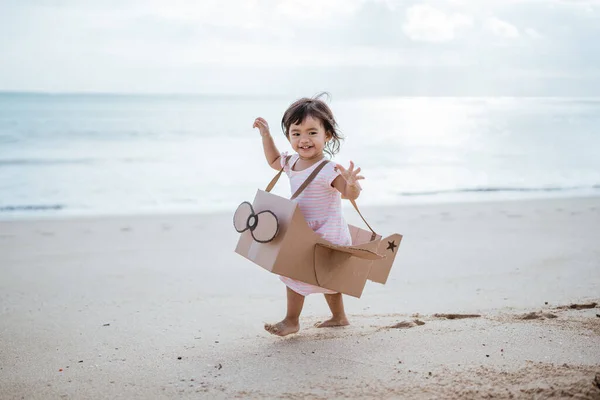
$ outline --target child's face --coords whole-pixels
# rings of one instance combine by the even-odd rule
[[[294,150],[303,158],[309,159],[314,158],[321,157],[327,141],[329,140],[330,134],[326,132],[320,119],[316,119],[308,115],[300,124],[292,124],[289,129],[289,140]]]

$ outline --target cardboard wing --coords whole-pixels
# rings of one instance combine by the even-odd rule
[[[235,250],[239,254],[273,273],[356,297],[361,297],[367,279],[382,284],[386,282],[402,238],[401,234],[395,234],[383,239],[374,233],[349,225],[352,241],[352,246],[339,246],[331,243],[320,237],[309,227],[296,203],[266,191],[259,190],[252,204],[245,202],[240,205],[234,216],[234,226],[241,234]]]

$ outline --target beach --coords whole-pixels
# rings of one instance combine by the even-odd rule
[[[328,317],[327,305],[321,295],[307,297],[299,333],[282,338],[264,332],[263,323],[280,321],[285,311],[285,288],[278,278],[233,252],[238,236],[232,226],[232,213],[97,216],[35,217],[0,222],[0,399],[291,398],[399,398],[422,399],[447,398],[561,398],[600,399],[600,197],[364,207],[363,214],[379,234],[401,233],[405,236],[386,286],[368,282],[361,299],[344,296],[350,327],[318,329],[312,325]],[[344,210],[349,222],[362,227],[359,217],[350,209]]]

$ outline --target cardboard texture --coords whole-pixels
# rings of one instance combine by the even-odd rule
[[[383,239],[373,232],[349,225],[352,241],[352,246],[338,246],[327,241],[315,233],[307,224],[297,204],[291,200],[273,194],[268,191],[258,190],[253,203],[244,202],[238,208],[234,216],[234,226],[241,234],[235,252],[273,273],[356,297],[361,296],[367,280],[385,284],[398,251],[402,236],[396,233]],[[267,189],[272,188],[280,175],[281,171]]]

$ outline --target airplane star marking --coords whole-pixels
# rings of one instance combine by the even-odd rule
[[[386,250],[392,250],[390,251],[394,252],[396,247],[399,247],[395,244],[395,240],[393,241],[388,241],[388,246]]]

